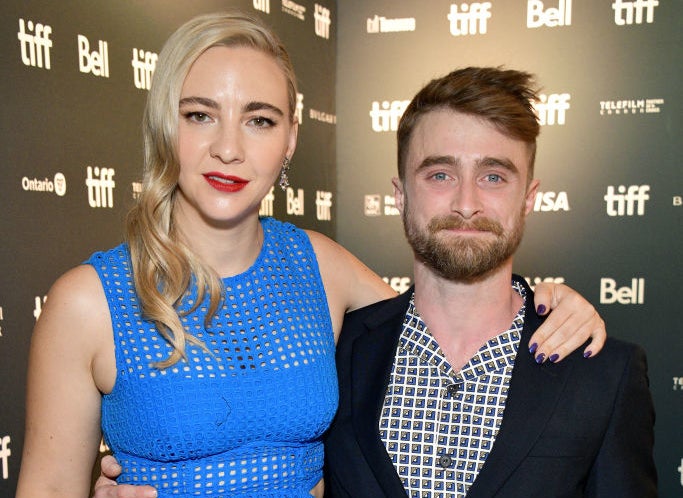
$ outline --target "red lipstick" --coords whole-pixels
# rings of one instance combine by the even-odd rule
[[[208,183],[215,189],[224,192],[236,192],[241,190],[250,182],[242,178],[230,175],[225,175],[218,172],[210,172],[203,175]]]

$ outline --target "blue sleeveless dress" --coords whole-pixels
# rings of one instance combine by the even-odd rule
[[[193,312],[182,314],[193,306],[197,294],[194,287],[179,307],[185,329],[203,342],[209,351],[187,344],[187,359],[161,371],[150,365],[169,356],[170,348],[149,321],[144,320],[134,286],[129,252],[126,245],[94,254],[87,262],[97,270],[107,297],[113,325],[117,371],[116,383],[111,393],[102,397],[102,427],[105,440],[124,469],[118,483],[155,485],[161,497],[229,496],[246,497],[305,497],[322,476],[323,458],[322,436],[335,414],[338,398],[331,319],[315,254],[306,233],[290,224],[263,217],[264,245],[254,265],[242,274],[224,279],[225,299],[207,330],[203,325],[208,299]]]

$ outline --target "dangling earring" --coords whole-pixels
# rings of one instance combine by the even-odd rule
[[[280,188],[284,191],[289,187],[289,180],[287,175],[290,165],[290,159],[285,156],[283,160],[282,167],[280,174],[279,183]]]

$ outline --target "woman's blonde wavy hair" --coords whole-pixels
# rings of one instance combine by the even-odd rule
[[[144,318],[154,322],[159,332],[174,349],[168,358],[155,364],[157,368],[167,368],[185,357],[186,343],[192,343],[204,347],[203,343],[183,328],[177,308],[194,277],[198,291],[195,308],[202,302],[208,292],[210,299],[205,321],[207,327],[220,304],[223,288],[218,275],[208,267],[182,242],[180,234],[172,220],[179,174],[179,162],[177,154],[177,138],[180,93],[186,76],[195,60],[210,47],[220,46],[253,48],[273,56],[287,79],[290,121],[294,121],[297,89],[295,76],[288,53],[277,36],[259,20],[235,11],[197,16],[183,25],[168,39],[159,56],[143,117],[144,164],[142,190],[135,205],[128,214],[126,222],[126,234],[131,254],[135,287],[141,303]]]

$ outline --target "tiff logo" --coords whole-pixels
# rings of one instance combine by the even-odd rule
[[[380,103],[376,101],[372,102],[372,107],[369,113],[371,118],[372,128],[373,131],[378,132],[397,131],[399,120],[409,103],[408,99],[403,101],[384,101]]]
[[[270,13],[270,0],[253,0],[253,5],[254,9],[261,11],[265,13]]]
[[[548,7],[546,10],[543,1],[539,0],[528,0],[527,5],[527,28],[537,28],[543,26],[551,27],[571,25],[572,0],[559,0],[559,4],[557,8]]]
[[[10,436],[3,436],[0,442],[0,460],[2,460],[2,477],[4,481],[9,478],[8,460],[12,453],[9,447],[11,441]]]
[[[272,217],[274,214],[274,187],[271,187],[268,193],[264,197],[261,202],[259,212],[259,216],[267,216]]]
[[[654,10],[659,4],[658,0],[634,0],[630,1],[620,0],[616,0],[612,3],[612,7],[615,13],[614,18],[614,23],[621,26],[625,25],[638,24],[643,24],[643,12],[647,13],[644,20],[648,23],[654,23]],[[623,16],[625,13],[625,19]]]
[[[569,101],[572,97],[567,92],[560,94],[551,94],[547,96],[543,94],[538,95],[540,100],[534,103],[534,108],[539,120],[540,125],[546,125],[551,126],[556,124],[561,125],[565,125],[566,112],[570,107]]]
[[[17,35],[20,42],[21,54],[21,58],[24,65],[41,68],[51,69],[50,58],[50,50],[53,45],[52,41],[50,37],[52,30],[51,26],[45,25],[39,23],[35,24],[30,20],[26,23],[21,17],[19,20],[19,31]]]
[[[400,294],[404,293],[410,288],[411,284],[411,277],[382,277],[383,281],[391,286],[394,291]]]
[[[615,280],[610,278],[602,278],[600,284],[600,304],[612,304],[617,303],[626,305],[631,304],[644,304],[644,296],[645,278],[632,278],[630,287],[626,286],[618,288]]]
[[[304,105],[303,103],[304,95],[300,93],[297,93],[295,109],[294,114],[296,118],[299,125],[301,125],[303,120],[303,109]]]
[[[158,56],[157,54],[151,51],[147,51],[133,47],[133,57],[131,61],[131,64],[133,68],[134,82],[135,87],[142,90],[149,90],[151,87],[152,77],[155,69]]]
[[[323,191],[316,191],[316,216],[317,220],[324,220],[328,221],[331,220],[332,192]]]
[[[683,457],[681,460],[681,464],[677,469],[680,474],[681,478],[680,483],[682,487],[683,485]]]
[[[450,22],[450,33],[454,36],[484,34],[487,32],[487,20],[493,16],[490,11],[492,4],[491,2],[474,2],[470,4],[463,3],[460,7],[460,11],[456,4],[451,4],[449,13],[447,17]]]
[[[79,34],[77,38],[78,42],[79,71],[83,73],[91,73],[95,76],[109,78],[108,45],[106,41],[98,40],[98,50],[94,50],[91,54],[89,40],[84,36]]]
[[[42,298],[39,296],[35,296],[34,301],[34,306],[33,315],[36,321],[38,320],[42,312],[42,307],[45,302],[46,302],[47,296],[43,296]]]
[[[88,201],[91,208],[114,208],[113,192],[115,185],[113,178],[116,171],[112,168],[104,168],[87,166],[87,177],[85,182],[88,190]]]
[[[288,187],[286,191],[286,214],[291,215],[304,216],[304,189],[298,189],[296,195],[293,188]]]
[[[0,307],[0,321],[1,323],[2,322],[4,318],[3,315],[3,309],[1,305]],[[2,325],[0,322],[0,333],[0,337],[2,337]]]
[[[542,278],[537,276],[532,278],[530,277],[523,277],[532,290],[535,290],[536,285],[543,283],[551,283],[562,284],[566,281],[564,277],[546,277]]]
[[[320,37],[327,39],[329,39],[329,34],[331,21],[330,10],[316,3],[314,6],[314,20],[315,34]]]
[[[606,204],[606,208],[608,216],[632,216],[636,214],[640,216],[644,215],[645,209],[645,202],[650,198],[648,194],[651,186],[645,185],[638,186],[636,185],[629,186],[628,189],[623,185],[619,185],[616,190],[616,194],[614,186],[608,186],[606,195],[604,197]]]

